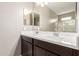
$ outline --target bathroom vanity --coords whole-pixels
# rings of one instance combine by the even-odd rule
[[[50,40],[45,39],[40,36],[40,38],[36,34],[35,37],[34,36],[32,36],[32,34],[29,35],[29,34],[24,34],[22,33],[22,35],[21,35],[21,43],[23,44],[21,45],[22,53],[21,53],[23,56],[78,56],[79,55],[79,51],[78,48],[76,48],[76,46],[73,47],[73,45],[70,45],[70,47],[68,47],[69,46],[69,44],[66,44],[66,43],[61,43],[61,41],[56,42],[56,41],[53,41],[53,37],[50,42]],[[55,40],[56,40],[56,39]]]
[[[23,17],[24,25],[26,29],[23,29],[26,31],[21,32],[21,40],[22,46],[21,44],[22,52],[21,54],[24,56],[73,56],[77,55],[75,56],[79,55],[79,49],[78,44],[79,42],[76,41],[78,41],[76,35],[73,34],[77,34],[78,35],[76,30],[77,28],[76,29],[77,23],[76,25],[77,21],[76,17],[77,13],[77,3],[75,2],[57,2],[59,3],[55,2],[48,2],[47,4],[43,3],[42,3],[38,5],[37,3],[33,3],[34,5],[33,4],[33,9],[30,9],[24,8],[23,12],[24,11]],[[62,33],[61,32],[67,33],[71,33],[69,34],[63,35],[65,34],[60,35],[58,35]],[[60,32],[59,34],[55,32]],[[44,6],[40,5],[43,4],[44,4]],[[31,31],[28,30],[32,29],[31,30]],[[42,33],[45,32],[47,33]],[[30,27],[31,26],[33,27]],[[48,33],[49,32],[51,33]]]

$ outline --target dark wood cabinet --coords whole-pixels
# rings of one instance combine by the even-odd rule
[[[34,44],[43,48],[57,55],[66,56],[71,56],[72,54],[72,49],[67,47],[62,46],[55,44],[50,43],[43,41],[42,41],[35,39],[34,42]]]
[[[73,56],[79,56],[79,50],[73,49],[72,50]]]
[[[28,42],[23,39],[20,41],[22,42],[21,45],[21,54],[24,56],[32,56],[32,44]],[[28,39],[28,38],[27,37],[27,39]]]
[[[22,43],[22,55],[25,56],[32,56],[32,44],[29,43],[23,40]]]
[[[34,56],[58,56],[46,50],[36,46],[34,46]]]
[[[79,50],[74,49],[63,46],[51,43],[43,41],[36,39],[24,36],[21,36],[21,54],[24,56],[79,56]]]
[[[24,36],[21,36],[21,40],[22,39],[30,43],[32,43],[32,38]]]

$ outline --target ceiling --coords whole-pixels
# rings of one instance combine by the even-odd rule
[[[49,2],[47,5],[47,7],[54,11],[57,15],[63,14],[68,12],[75,11],[76,5],[76,3],[74,2]]]

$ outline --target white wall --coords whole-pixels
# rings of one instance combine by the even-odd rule
[[[14,55],[15,53],[16,48],[18,47],[16,47],[17,45],[20,37],[20,33],[23,28],[23,8],[29,8],[30,7],[31,9],[32,5],[31,3],[0,3],[0,56],[3,55],[3,56],[6,55],[6,56],[10,55]],[[21,53],[20,49],[18,49],[16,50],[20,50],[19,51],[18,55],[19,54]],[[20,44],[19,47],[20,48]]]

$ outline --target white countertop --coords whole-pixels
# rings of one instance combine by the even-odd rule
[[[37,34],[33,31],[22,31],[21,34],[22,35],[29,37],[34,38],[38,40],[45,41],[51,43],[52,43],[63,46],[75,49],[79,50],[79,49],[75,41],[71,42],[73,41],[66,41],[66,39],[61,38],[58,36],[53,35],[52,33],[52,36],[50,32],[48,35],[45,33],[40,32]]]

